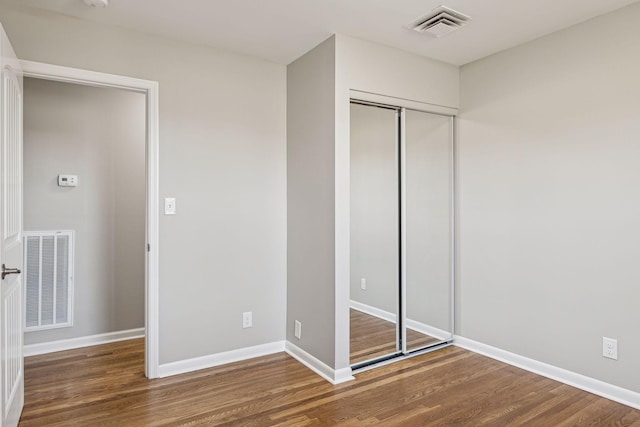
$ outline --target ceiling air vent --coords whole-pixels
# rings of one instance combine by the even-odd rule
[[[430,13],[407,25],[406,27],[420,33],[426,33],[439,38],[448,34],[466,25],[471,18],[470,17],[445,6],[439,6]]]

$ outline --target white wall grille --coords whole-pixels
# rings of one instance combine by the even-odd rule
[[[25,331],[31,331],[73,326],[73,261],[74,231],[24,231],[25,307]]]

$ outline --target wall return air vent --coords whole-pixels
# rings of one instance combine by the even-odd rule
[[[466,15],[445,6],[440,6],[428,14],[405,26],[407,28],[420,33],[426,33],[438,38],[446,35],[460,28],[468,23],[471,18]]]

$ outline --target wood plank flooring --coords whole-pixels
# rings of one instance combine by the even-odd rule
[[[350,363],[353,364],[394,353],[396,350],[396,324],[373,316],[369,315],[357,310],[350,309]],[[408,349],[415,349],[439,342],[439,340],[435,338],[407,328],[407,341]]]
[[[627,407],[456,347],[450,347],[357,374],[356,380],[336,386],[330,384],[284,353],[272,355],[163,379],[147,380],[143,374],[143,340],[132,340],[116,343],[27,358],[25,362],[25,408],[19,426],[226,426],[366,426],[370,425],[397,426],[640,426],[640,412]]]

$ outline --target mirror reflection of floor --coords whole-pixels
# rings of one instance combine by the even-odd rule
[[[362,312],[351,308],[350,313],[350,363],[352,364],[394,353],[396,350],[396,324]],[[407,328],[407,349],[414,349],[441,341],[436,338],[426,335]]]

